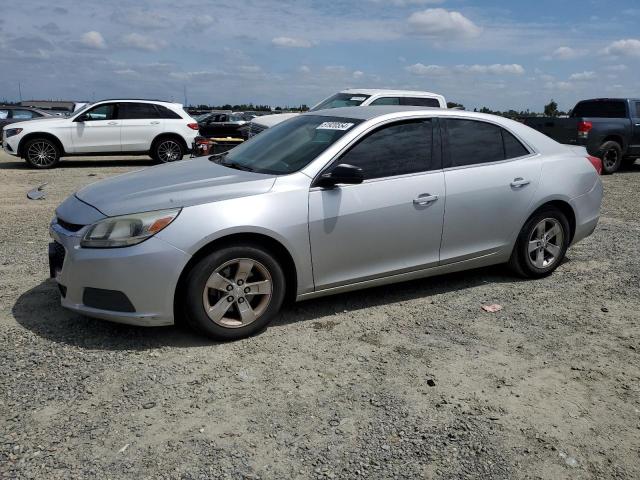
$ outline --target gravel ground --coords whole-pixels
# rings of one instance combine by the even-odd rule
[[[640,165],[604,179],[606,195],[601,220],[594,235],[569,250],[567,261],[551,277],[537,281],[519,281],[500,268],[489,268],[305,302],[286,308],[278,322],[259,335],[239,342],[214,344],[179,328],[134,328],[85,318],[61,309],[55,284],[47,278],[47,224],[56,206],[71,192],[92,181],[150,165],[148,160],[75,160],[54,171],[34,171],[0,154],[0,463],[1,478],[203,478],[382,478],[495,479],[528,478],[640,478],[640,187]],[[48,181],[46,200],[27,201],[26,190]],[[505,307],[498,313],[485,313],[480,306],[497,302]]]

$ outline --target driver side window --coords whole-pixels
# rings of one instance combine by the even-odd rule
[[[115,104],[104,104],[96,107],[90,110],[83,115],[84,121],[94,121],[111,120],[115,118]]]

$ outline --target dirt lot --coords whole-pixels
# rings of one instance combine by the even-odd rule
[[[593,236],[569,250],[567,261],[551,277],[538,281],[519,281],[500,268],[490,268],[301,303],[287,308],[278,322],[256,337],[234,343],[214,344],[179,328],[141,329],[92,320],[61,309],[55,284],[47,278],[47,226],[55,208],[69,193],[90,182],[151,164],[143,160],[75,160],[54,171],[34,171],[0,154],[0,478],[276,478],[503,478],[640,478],[640,166],[604,179],[606,194],[600,225]],[[48,181],[46,200],[27,201],[26,190]],[[505,306],[499,313],[485,313],[480,306],[494,302]]]

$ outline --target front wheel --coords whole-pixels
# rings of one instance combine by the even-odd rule
[[[25,159],[30,166],[39,169],[48,169],[56,167],[58,165],[60,158],[60,152],[56,144],[50,140],[45,138],[38,138],[28,141],[24,148]]]
[[[154,160],[161,163],[166,163],[181,160],[185,154],[185,149],[182,144],[182,142],[175,138],[161,138],[154,143],[151,154]]]
[[[540,278],[551,274],[561,263],[565,256],[570,240],[570,228],[566,216],[560,211],[554,208],[545,208],[532,216],[524,225],[519,235],[509,263],[510,267],[519,275],[528,278]]]
[[[214,339],[233,340],[249,336],[261,330],[269,324],[279,311],[285,297],[285,279],[283,271],[276,258],[258,246],[248,244],[223,248],[208,255],[198,262],[189,273],[186,280],[186,289],[184,310],[188,324],[198,331]]]

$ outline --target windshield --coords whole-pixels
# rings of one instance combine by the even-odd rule
[[[302,115],[283,122],[269,129],[219,156],[211,156],[211,160],[218,160],[221,164],[240,169],[269,174],[289,174],[302,169],[362,120],[338,117],[307,115]]]
[[[66,113],[66,116],[82,114],[84,112],[94,105],[94,103],[89,103],[87,104],[81,108],[73,112]]]
[[[330,97],[311,109],[310,111],[316,111],[326,109],[354,106],[360,106],[371,95],[342,93],[338,93]]]

